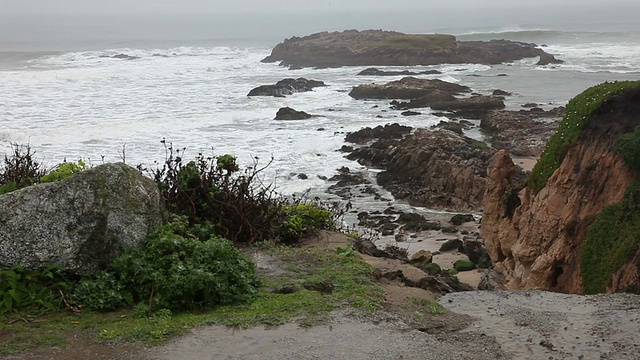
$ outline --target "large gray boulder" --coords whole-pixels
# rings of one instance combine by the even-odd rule
[[[144,242],[148,234],[163,223],[164,205],[155,181],[141,175],[136,169],[122,163],[102,165],[79,173],[57,183],[40,184],[0,196],[0,268],[21,265],[29,269],[37,269],[55,264],[72,273],[81,274],[103,268],[127,246],[137,246]]]

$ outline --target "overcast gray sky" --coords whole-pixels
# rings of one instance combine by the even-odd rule
[[[350,11],[362,9],[375,10],[409,9],[413,8],[421,10],[438,10],[455,8],[520,7],[533,7],[578,5],[582,7],[589,4],[602,4],[602,1],[588,0],[538,0],[534,2],[524,3],[511,0],[451,0],[435,2],[429,2],[422,0],[397,0],[393,1],[367,0],[317,0],[313,1],[297,0],[137,0],[0,0],[0,13],[7,15],[12,14],[109,14],[132,13],[161,13],[165,14],[178,13],[262,12],[339,11]],[[636,4],[639,0],[608,0],[604,6],[625,5]]]

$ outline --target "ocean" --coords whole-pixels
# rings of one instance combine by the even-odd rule
[[[376,173],[344,158],[338,150],[344,143],[345,134],[359,129],[396,122],[415,127],[428,127],[447,120],[424,108],[420,116],[404,117],[387,107],[388,101],[356,101],[347,96],[350,89],[357,84],[395,80],[401,77],[371,77],[355,75],[365,67],[289,70],[276,64],[260,63],[275,44],[292,35],[302,36],[320,30],[381,28],[418,33],[438,32],[456,34],[460,40],[508,39],[536,43],[566,63],[558,65],[536,66],[537,58],[491,66],[469,64],[387,69],[438,70],[443,74],[424,76],[467,85],[477,93],[488,94],[497,88],[514,94],[506,100],[508,108],[518,109],[525,103],[536,102],[547,108],[564,105],[568,100],[588,87],[605,81],[640,80],[640,25],[622,16],[597,23],[583,18],[571,21],[542,14],[519,21],[498,16],[448,22],[432,14],[432,21],[407,13],[402,16],[374,15],[350,19],[342,15],[320,21],[317,17],[274,18],[220,16],[214,19],[204,16],[153,19],[125,17],[121,19],[49,18],[26,22],[18,18],[5,18],[0,25],[0,153],[9,152],[11,143],[28,144],[35,150],[37,159],[51,167],[61,161],[84,160],[93,165],[125,159],[132,166],[139,163],[152,167],[164,161],[166,153],[161,140],[185,151],[185,159],[200,153],[215,155],[234,154],[242,166],[252,166],[255,159],[261,164],[274,160],[263,176],[285,194],[298,193],[310,189],[321,194],[330,184],[325,178],[333,176],[340,167]],[[329,86],[282,98],[246,97],[252,88],[290,77],[322,80]],[[273,120],[278,108],[288,106],[318,116],[308,120],[286,122]],[[118,53],[138,57],[132,60],[108,58]],[[482,133],[471,131],[470,136],[482,139]],[[297,177],[301,172],[309,176],[305,181]]]

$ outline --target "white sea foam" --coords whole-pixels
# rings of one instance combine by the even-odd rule
[[[201,152],[217,154],[234,153],[242,164],[249,166],[256,156],[263,165],[273,156],[274,162],[265,173],[265,181],[276,181],[282,192],[296,192],[311,188],[322,188],[328,184],[318,176],[331,177],[339,167],[360,168],[357,163],[345,159],[338,149],[342,146],[345,133],[365,127],[397,122],[416,127],[429,127],[444,119],[422,108],[422,116],[405,117],[388,108],[388,101],[357,101],[347,96],[352,87],[362,83],[391,81],[402,77],[370,77],[357,75],[364,67],[289,70],[280,66],[260,62],[270,51],[264,48],[249,49],[229,47],[179,47],[170,49],[138,50],[129,48],[48,55],[28,61],[26,70],[0,71],[0,140],[7,150],[10,142],[30,143],[44,161],[51,164],[67,159],[90,158],[92,163],[121,160],[123,149],[128,163],[152,165],[164,160],[165,152],[160,140],[164,138],[179,148],[186,147],[187,158]],[[637,49],[604,46],[587,49],[553,46],[549,50],[568,62],[553,69],[556,73],[532,72],[536,59],[529,59],[510,65],[491,66],[467,64],[409,67],[385,67],[384,70],[439,70],[443,74],[419,76],[423,78],[436,78],[469,86],[475,91],[489,93],[497,87],[515,93],[509,100],[516,106],[527,101],[545,103],[566,101],[582,89],[609,77],[577,78],[571,75],[573,71],[589,71],[592,66],[609,67],[612,72],[626,66],[635,71],[639,69]],[[302,77],[323,81],[329,86],[282,98],[245,96],[251,89],[262,84],[272,84],[286,77]],[[319,116],[303,121],[273,121],[277,109],[288,106]],[[120,54],[138,57],[135,61],[105,57]],[[307,174],[308,180],[297,179],[300,173]]]

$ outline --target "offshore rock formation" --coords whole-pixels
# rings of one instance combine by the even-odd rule
[[[411,71],[407,70],[396,71],[392,70],[388,71],[380,70],[376,68],[367,68],[356,75],[365,76],[408,76],[425,75],[442,74],[442,72],[435,70],[428,70],[416,72]]]
[[[284,107],[279,109],[276,115],[275,120],[302,120],[311,118],[313,116],[303,111],[298,111],[292,108],[288,107]]]
[[[479,41],[457,41],[455,36],[438,34],[406,34],[390,31],[374,30],[358,31],[353,29],[342,32],[324,32],[302,37],[292,37],[277,45],[263,62],[275,62],[280,61],[280,65],[296,67],[382,66],[403,66],[470,63],[481,64],[496,64],[534,57],[546,57],[546,53],[533,44],[503,40]]]
[[[404,199],[412,205],[456,211],[473,211],[481,208],[486,181],[486,171],[488,163],[494,151],[482,143],[447,130],[436,130],[418,129],[412,134],[402,139],[381,138],[370,145],[356,149],[346,157],[365,165],[385,169],[377,175],[377,183],[388,190],[398,199]],[[351,135],[352,139],[359,136]]]
[[[412,77],[405,77],[400,80],[390,82],[385,84],[367,84],[355,86],[349,94],[353,99],[401,99],[410,100],[402,102],[394,100],[390,103],[394,109],[405,110],[430,107],[435,110],[455,112],[457,115],[475,119],[481,118],[491,111],[505,108],[504,98],[499,96],[492,96],[476,95],[469,97],[456,98],[455,95],[471,92],[469,87],[436,79],[424,79]],[[415,115],[420,113],[407,112],[402,115]]]
[[[294,78],[289,78],[278,81],[275,85],[262,85],[250,91],[247,96],[265,96],[282,97],[296,93],[312,91],[316,87],[322,87],[326,86],[323,81],[309,80],[304,78],[292,79]]]
[[[406,77],[400,80],[394,81],[384,84],[365,84],[354,87],[348,95],[355,99],[415,99],[424,97],[436,92],[441,92],[448,93],[450,96],[472,91],[468,87],[461,85],[447,82],[437,79],[423,79],[412,77]]]
[[[605,207],[622,201],[626,189],[637,177],[623,160],[615,145],[617,139],[640,125],[640,89],[614,95],[592,112],[577,142],[569,148],[561,164],[538,193],[524,187],[517,177],[518,171],[505,150],[498,151],[489,167],[488,181],[484,198],[484,216],[482,222],[482,236],[497,270],[506,276],[508,289],[534,289],[551,290],[570,293],[580,293],[584,290],[581,275],[580,253],[590,227]],[[607,290],[613,292],[640,288],[640,252],[613,275],[613,280]]]
[[[0,268],[21,265],[28,269],[40,269],[54,264],[69,272],[83,274],[105,267],[122,251],[123,247],[141,245],[146,239],[147,235],[163,222],[164,208],[159,190],[154,181],[139,174],[137,170],[123,163],[102,165],[76,174],[59,182],[36,185],[0,196]]]

